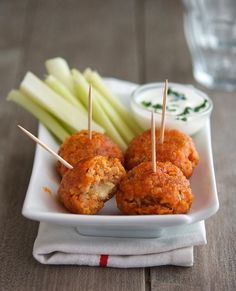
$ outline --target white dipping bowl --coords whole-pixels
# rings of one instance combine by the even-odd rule
[[[169,83],[169,88],[175,91],[183,93],[187,96],[192,98],[195,102],[197,98],[208,101],[208,106],[204,109],[199,112],[188,115],[188,121],[184,121],[180,119],[177,119],[177,115],[174,115],[166,110],[166,128],[174,128],[180,130],[185,133],[189,135],[193,135],[201,129],[206,123],[210,117],[213,108],[213,104],[211,99],[203,92],[197,89],[191,85],[186,85],[175,83]],[[163,94],[164,88],[164,83],[151,83],[139,86],[131,95],[131,108],[133,112],[135,117],[142,128],[145,130],[150,128],[151,120],[151,116],[150,112],[154,109],[150,108],[146,108],[140,103],[144,100],[149,100],[150,96],[154,96],[156,94]],[[161,109],[159,112],[155,112],[156,125],[160,127],[161,121]],[[167,97],[167,104],[168,102],[168,95]],[[188,104],[185,105],[188,106]]]

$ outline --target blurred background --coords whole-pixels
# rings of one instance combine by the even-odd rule
[[[57,56],[67,59],[70,65],[82,69],[89,66],[96,69],[103,75],[125,79],[141,83],[149,81],[161,81],[168,77],[170,81],[183,82],[192,82],[190,55],[184,38],[183,25],[183,9],[180,1],[133,0],[125,1],[106,0],[68,1],[57,0],[43,1],[29,1],[25,0],[17,1],[2,1],[0,3],[0,50],[0,74],[5,88],[11,88],[14,83],[18,84],[26,71],[30,70],[41,76],[45,73],[44,64],[46,59]],[[7,90],[3,88],[1,93],[6,94]],[[10,81],[9,74],[13,75]],[[170,55],[168,51],[174,51]]]
[[[184,8],[180,0],[67,0],[0,0],[0,174],[0,191],[1,195],[0,212],[0,229],[2,233],[1,246],[4,254],[1,258],[1,267],[4,271],[2,276],[5,288],[0,290],[32,290],[32,282],[36,282],[41,290],[50,282],[50,275],[57,279],[59,287],[73,279],[79,286],[91,286],[100,290],[111,290],[106,285],[102,285],[100,276],[104,276],[104,282],[108,282],[112,275],[116,284],[112,290],[148,290],[162,288],[170,291],[173,286],[181,290],[234,290],[235,266],[233,258],[235,254],[235,171],[236,155],[235,150],[236,136],[234,132],[236,99],[235,94],[216,90],[209,90],[196,83],[193,78],[191,58],[184,34],[183,21]],[[107,270],[83,268],[57,267],[42,266],[35,262],[31,253],[34,240],[37,233],[38,223],[27,220],[21,216],[21,210],[30,177],[33,161],[35,145],[22,135],[16,128],[16,124],[22,124],[33,133],[37,133],[38,121],[21,108],[5,100],[10,89],[18,87],[28,69],[40,77],[45,75],[44,61],[57,56],[65,58],[70,66],[83,70],[88,67],[98,70],[101,75],[142,83],[164,80],[168,78],[170,82],[191,83],[211,96],[215,105],[211,119],[212,125],[212,137],[217,183],[221,207],[219,213],[207,222],[208,245],[195,249],[195,264],[193,268],[182,268],[166,267],[160,268],[130,270]],[[125,285],[124,289],[120,288],[119,282]],[[14,280],[8,277],[14,273]],[[19,288],[20,284],[25,287]]]

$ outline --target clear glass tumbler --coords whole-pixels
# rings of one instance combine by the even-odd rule
[[[196,80],[200,83],[210,88],[220,88],[228,90],[232,90],[236,89],[236,0],[183,0],[185,10],[184,17],[184,26],[185,34],[192,58],[193,68],[193,73]]]

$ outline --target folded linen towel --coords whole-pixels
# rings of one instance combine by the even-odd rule
[[[142,267],[158,266],[163,265],[193,266],[193,246],[206,244],[206,237],[204,220],[194,224],[175,227],[170,227],[163,237],[155,238],[124,238],[82,236],[76,229],[72,227],[55,225],[41,222],[39,228],[38,235],[34,244],[33,255],[36,260],[44,264],[66,264],[83,265],[121,268]]]

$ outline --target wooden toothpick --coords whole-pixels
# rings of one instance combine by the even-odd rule
[[[51,154],[65,166],[70,169],[71,169],[74,167],[70,164],[56,153],[45,144],[32,134],[24,128],[22,126],[18,125],[19,128],[27,135],[38,144],[43,147],[43,148]]]
[[[156,140],[155,123],[155,114],[153,110],[151,113],[151,133],[152,149],[152,168],[154,173],[156,173]]]
[[[165,83],[164,91],[163,96],[162,113],[161,123],[160,136],[160,144],[163,144],[164,140],[165,123],[166,107],[167,94],[168,88],[168,80],[166,80]]]
[[[89,108],[88,113],[88,133],[89,139],[92,139],[92,127],[91,129],[92,125],[92,98],[91,89],[91,85],[89,85],[89,93],[88,100],[89,98],[88,103],[88,110]]]

